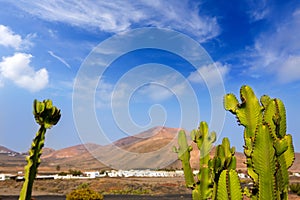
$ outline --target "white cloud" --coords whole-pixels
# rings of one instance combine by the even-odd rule
[[[229,69],[228,65],[223,65],[219,62],[215,62],[215,63],[210,64],[199,67],[198,69],[190,74],[188,78],[191,82],[200,83],[204,83],[210,86],[214,86],[218,84],[221,84],[227,73],[228,73]]]
[[[252,53],[248,55],[250,59],[246,62],[251,65],[251,73],[259,73],[261,74],[266,73],[274,76],[280,82],[286,83],[296,81],[300,81],[300,75],[299,71],[300,61],[300,42],[299,38],[300,32],[300,14],[299,10],[294,11],[296,12],[291,12],[285,19],[275,24],[276,29],[269,30],[259,35],[256,39],[254,47]]]
[[[22,48],[28,48],[33,45],[31,41],[30,40],[35,37],[36,37],[36,34],[28,34],[23,40],[22,37],[20,35],[16,34],[8,27],[0,24],[0,36],[1,34],[0,41],[0,45],[2,45],[6,47],[11,47],[17,50],[21,49]]]
[[[85,28],[98,28],[103,31],[110,32],[118,32],[127,30],[134,27],[153,26],[176,29],[192,35],[201,41],[205,41],[218,35],[220,31],[216,18],[203,15],[199,17],[199,9],[200,3],[192,3],[188,1],[160,1],[156,0],[150,1],[143,0],[135,1],[123,1],[119,0],[113,1],[81,1],[61,0],[51,1],[42,0],[38,1],[18,1],[15,5],[29,13],[49,21],[58,21]]]
[[[0,63],[0,73],[2,77],[12,80],[14,83],[20,87],[27,89],[33,92],[38,91],[46,87],[48,83],[48,74],[47,69],[43,68],[37,71],[34,71],[34,67],[30,66],[30,62],[32,57],[32,55],[23,53],[15,53],[13,56],[9,57],[3,57],[1,62]]]
[[[0,41],[0,45],[2,45],[6,47],[11,47],[17,49],[21,46],[22,40],[21,36],[14,33],[10,28],[3,25],[0,25],[0,36],[1,34]]]
[[[48,51],[48,52],[51,56],[55,58],[64,64],[66,67],[71,68],[71,66],[62,58],[53,53],[52,51]]]

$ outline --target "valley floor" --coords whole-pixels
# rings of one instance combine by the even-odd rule
[[[124,200],[129,199],[133,200],[138,199],[148,200],[161,199],[165,200],[178,199],[186,200],[191,199],[191,191],[185,187],[184,177],[173,177],[171,178],[103,178],[84,180],[36,180],[34,183],[34,187],[33,194],[37,200],[44,200],[65,199],[65,195],[67,194],[81,185],[87,185],[93,190],[104,193],[105,199],[112,200]],[[17,182],[13,180],[9,180],[5,181],[0,181],[0,200],[12,200],[17,199],[22,186],[23,182]],[[288,199],[293,200],[300,199],[300,197],[291,193]],[[298,182],[298,180],[293,180],[290,182]]]

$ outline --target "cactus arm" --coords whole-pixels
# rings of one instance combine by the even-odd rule
[[[220,176],[220,178],[218,184],[217,199],[220,200],[235,200],[242,199],[242,191],[240,185],[239,179],[236,171],[234,170],[223,170]]]
[[[209,199],[211,197],[212,193],[212,187],[211,189],[212,182],[210,174],[210,169],[207,167],[202,167],[204,168],[200,168],[200,173],[199,171],[198,179],[200,182],[199,187],[200,185],[200,193],[201,199]]]
[[[241,87],[240,92],[240,96],[242,103],[239,104],[236,98],[233,94],[229,94],[225,95],[224,100],[224,108],[229,111],[236,115],[237,118],[239,123],[245,127],[245,136],[246,138],[253,137],[255,133],[256,126],[261,120],[261,113],[262,109],[257,98],[254,93],[252,89],[248,86],[245,85]]]
[[[196,184],[195,187],[192,192],[192,199],[195,200],[202,200],[203,199],[201,195],[201,194],[200,190],[201,192],[200,185],[201,184]]]
[[[242,102],[236,112],[237,117],[242,125],[245,126],[245,138],[254,137],[255,132],[257,124],[261,122],[261,117],[262,113],[261,112],[262,110],[258,100],[253,91],[249,86],[242,86],[240,91],[240,95]]]
[[[218,145],[216,148],[215,156],[214,157],[211,161],[210,168],[211,166],[212,171],[212,175],[214,182],[212,199],[218,199],[219,197],[217,196],[218,194],[219,187],[229,187],[230,186],[228,181],[224,183],[220,182],[220,178],[221,174],[225,171],[235,171],[236,167],[236,157],[234,156],[235,152],[235,148],[234,147],[230,148],[230,143],[229,139],[225,137],[222,141],[222,144]],[[238,178],[237,177],[236,187],[240,188],[240,183]],[[222,190],[221,188],[219,189]]]
[[[264,108],[265,109],[266,109],[271,100],[271,98],[269,96],[265,95],[263,95],[260,99],[260,101],[262,105]]]
[[[267,106],[264,115],[264,121],[270,125],[272,132],[274,139],[275,137],[274,143],[274,147],[276,151],[277,161],[277,170],[276,177],[277,183],[276,185],[279,191],[280,199],[287,199],[288,194],[288,190],[289,178],[288,169],[292,164],[294,160],[294,152],[291,135],[286,135],[286,113],[284,105],[282,101],[278,99],[272,99]]]
[[[286,134],[286,116],[286,112],[285,107],[282,101],[278,99],[275,98],[274,100],[276,109],[276,114],[273,119],[274,123],[276,126],[276,134],[278,138],[283,138]]]
[[[280,156],[284,157],[284,159],[286,163],[287,168],[290,168],[292,165],[295,159],[294,149],[293,144],[292,137],[289,133],[287,136],[286,134],[286,138],[288,146],[287,150]]]
[[[293,163],[295,158],[291,134],[290,136],[289,134],[285,136],[285,138],[287,142],[287,150],[283,153],[277,158],[278,163],[278,167],[276,175],[277,182],[277,186],[280,193],[280,199],[286,199],[288,198],[288,194],[289,180],[288,168],[290,168]]]
[[[273,147],[273,139],[270,132],[270,127],[266,124],[258,126],[255,138],[252,157],[252,160],[255,172],[259,175],[259,184],[258,199],[276,199],[277,195],[275,188],[275,150]]]
[[[234,114],[236,114],[236,110],[238,105],[239,105],[239,103],[235,95],[230,93],[230,94],[225,95],[224,100],[224,106],[225,110],[227,110]]]
[[[194,187],[194,178],[193,171],[190,165],[190,151],[192,150],[191,146],[188,146],[188,145],[185,132],[184,130],[180,130],[178,134],[178,142],[179,148],[173,147],[173,151],[178,154],[178,157],[180,161],[181,159],[183,170],[184,170],[185,182],[187,187],[193,189]]]
[[[37,169],[40,164],[40,157],[42,153],[42,149],[44,145],[45,137],[46,130],[44,126],[41,126],[36,135],[36,136],[33,141],[32,144],[31,150],[29,152],[29,156],[26,158],[28,163],[26,167],[25,168],[25,177],[27,177],[25,181],[21,190],[20,199],[18,200],[24,200],[22,199],[30,200],[32,191],[33,183],[37,173]]]
[[[227,170],[223,170],[221,174],[218,182],[217,197],[218,200],[227,200],[229,199],[228,195],[227,186]]]
[[[230,170],[228,175],[229,183],[229,189],[230,195],[232,200],[235,200],[242,199],[242,190],[240,184],[239,178],[237,172],[234,170]]]
[[[268,123],[271,126],[272,130],[276,135],[279,139],[283,138],[286,134],[286,119],[285,108],[281,100],[277,99],[274,99],[269,101],[269,104],[268,104],[264,113],[264,121]]]
[[[209,165],[210,161],[210,153],[212,146],[216,139],[216,133],[214,132],[209,133],[209,130],[208,125],[206,122],[202,121],[199,126],[198,129],[192,131],[191,136],[192,140],[196,143],[198,148],[200,152],[200,162],[198,178],[200,186],[199,189],[200,189],[200,193],[201,199],[206,199],[211,198],[212,192],[213,192],[212,185],[212,180],[211,173]]]

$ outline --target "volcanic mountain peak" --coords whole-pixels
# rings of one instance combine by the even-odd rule
[[[125,148],[129,146],[133,145],[137,143],[143,143],[147,141],[148,144],[151,145],[151,140],[152,142],[154,141],[163,140],[170,141],[176,137],[178,132],[179,132],[180,128],[170,128],[161,126],[157,126],[157,127],[152,128],[141,133],[131,136],[130,136],[120,139],[113,143],[113,145],[115,145],[121,148]]]

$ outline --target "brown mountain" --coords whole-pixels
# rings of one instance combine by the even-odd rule
[[[167,166],[171,164],[177,159],[177,155],[172,152],[172,147],[178,143],[176,138],[177,134],[180,129],[163,127],[155,127],[139,134],[121,139],[109,145],[104,146],[93,144],[78,145],[66,148],[42,155],[42,159],[41,170],[46,171],[55,169],[58,165],[61,170],[67,170],[71,168],[76,168],[84,170],[88,170],[110,168],[120,169],[143,168],[158,168]]]
[[[300,153],[295,153],[295,158],[294,162],[292,166],[289,170],[289,171],[294,172],[300,172]]]
[[[134,136],[130,136],[119,140],[113,143],[115,145],[120,148],[130,152],[141,153],[147,153],[155,151],[166,145],[172,141],[176,136],[180,129],[176,128],[156,127],[155,127],[148,130]]]
[[[95,144],[83,144],[57,150],[45,148],[42,157],[42,163],[39,169],[40,172],[46,172],[59,170],[62,171],[66,171],[70,169],[91,170],[99,170],[109,168],[121,169],[144,168],[151,168],[155,169],[160,168],[166,168],[181,169],[181,162],[177,160],[177,155],[172,152],[172,147],[177,146],[177,134],[180,129],[176,128],[159,127],[155,127],[139,134],[121,139],[112,144],[103,146]],[[0,156],[0,171],[4,171],[9,168],[15,170],[22,170],[25,163],[25,157],[20,155],[13,157],[9,157],[4,154]],[[191,153],[191,164],[194,169],[198,169],[199,163],[199,152],[195,144],[192,142],[193,150]],[[243,153],[236,152],[237,162],[237,169],[240,170],[246,171],[245,158]],[[290,171],[300,172],[300,153],[295,153],[296,158],[294,164],[290,169]],[[213,148],[210,155],[213,156],[215,149]],[[18,167],[11,168],[13,165]]]

